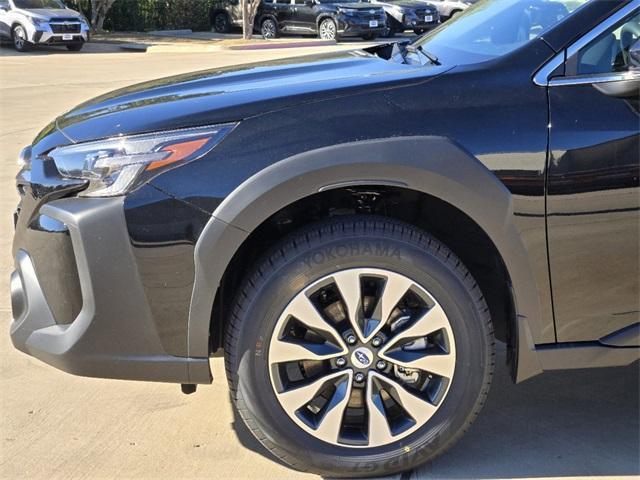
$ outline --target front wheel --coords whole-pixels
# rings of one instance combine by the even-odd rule
[[[25,30],[21,25],[18,25],[13,28],[12,33],[12,37],[14,48],[19,52],[25,52],[29,50],[30,44],[27,39],[27,34]]]
[[[318,34],[320,39],[327,40],[338,40],[337,30],[337,26],[334,20],[328,18],[321,21],[319,28],[319,32]]]
[[[231,30],[231,23],[228,14],[224,12],[220,12],[214,15],[213,22],[214,30],[218,33],[229,33]]]
[[[258,263],[239,291],[226,330],[225,350],[228,379],[236,408],[249,428],[268,449],[288,464],[330,477],[365,477],[389,475],[425,463],[450,447],[465,431],[477,415],[486,398],[493,369],[493,334],[487,306],[478,286],[460,260],[440,242],[411,225],[380,217],[341,217],[306,228],[275,246],[271,254]]]
[[[262,22],[261,27],[261,33],[264,39],[273,39],[277,38],[278,34],[278,30],[276,22],[272,19],[268,18]]]

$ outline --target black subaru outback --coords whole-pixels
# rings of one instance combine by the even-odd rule
[[[479,413],[491,384],[495,341],[506,342],[514,381],[519,382],[548,370],[626,365],[638,360],[640,349],[639,237],[640,187],[640,0],[505,0],[483,1],[414,42],[200,72],[127,88],[84,103],[49,124],[23,152],[13,252],[11,339],[17,349],[76,375],[182,383],[186,393],[212,381],[209,357],[222,352],[233,400],[246,424],[269,450],[293,467],[335,477],[388,475],[430,460],[456,442]]]

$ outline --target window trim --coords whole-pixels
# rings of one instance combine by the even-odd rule
[[[584,47],[628,16],[638,12],[640,8],[640,0],[634,0],[628,4],[599,24],[568,47],[560,52],[535,73],[533,80],[534,84],[546,87],[555,86],[578,85],[615,82],[626,80],[640,79],[640,72],[631,71],[627,72],[616,72],[574,76],[563,76],[551,77],[554,71],[565,64],[567,60],[575,55]]]

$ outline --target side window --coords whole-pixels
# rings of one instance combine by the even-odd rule
[[[10,7],[8,2],[6,1],[0,1],[0,9],[2,9],[6,11],[10,10]]]
[[[305,0],[294,0],[294,4],[297,5],[304,6],[305,4]]]
[[[573,66],[570,59],[568,66],[571,70],[575,70],[575,74],[580,75],[602,74],[627,71],[630,65],[629,49],[640,37],[640,13],[617,25],[612,29],[602,34],[580,50],[576,55]]]
[[[291,4],[291,0],[274,0],[274,3],[281,5],[287,5]]]

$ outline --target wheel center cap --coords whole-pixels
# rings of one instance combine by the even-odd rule
[[[371,366],[373,359],[373,355],[369,348],[361,347],[353,351],[351,359],[352,363],[356,368],[363,369],[369,368]]]

